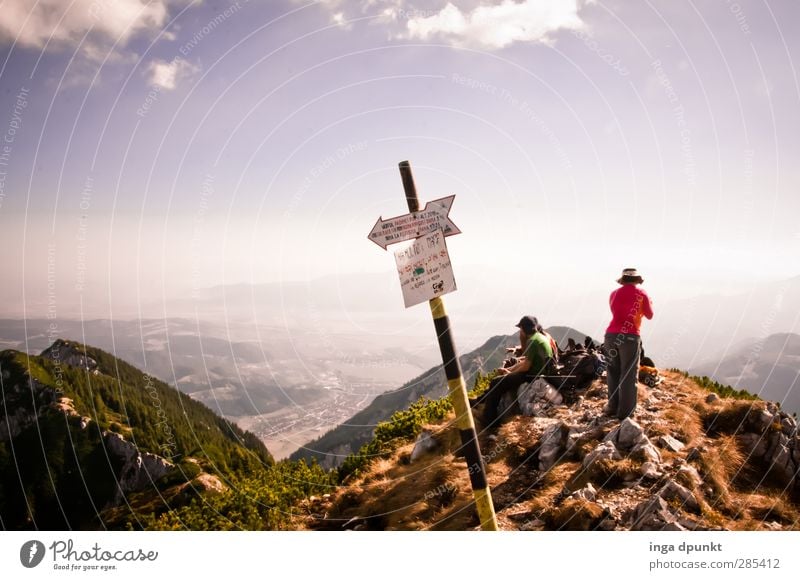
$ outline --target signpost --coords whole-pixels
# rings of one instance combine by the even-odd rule
[[[462,453],[466,460],[476,506],[482,530],[497,531],[497,523],[483,459],[479,447],[475,425],[467,396],[467,392],[442,295],[457,289],[444,238],[461,232],[447,217],[455,197],[451,196],[430,202],[421,210],[409,161],[398,164],[410,213],[385,221],[379,218],[368,237],[384,249],[390,244],[414,239],[412,243],[395,252],[395,256],[406,308],[428,300],[437,334],[450,396],[456,415],[456,424],[460,433]]]
[[[436,297],[456,290],[456,285],[442,230],[437,230],[420,237],[408,243],[401,249],[395,251],[395,258],[406,308],[429,300]]]
[[[428,202],[423,210],[410,213],[385,220],[380,217],[369,234],[369,238],[385,250],[388,245],[417,238],[426,233],[442,230],[445,236],[455,235],[461,233],[448,217],[449,212],[455,198],[455,194],[447,197]]]

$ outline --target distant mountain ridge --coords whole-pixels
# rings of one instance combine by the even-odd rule
[[[708,362],[690,369],[693,374],[706,375],[717,381],[728,384],[738,389],[744,389],[763,398],[779,402],[783,409],[791,413],[800,413],[800,335],[792,333],[777,333],[760,340],[743,341],[730,353],[726,354],[717,362]]]
[[[300,497],[324,487],[329,477],[319,469],[297,464],[277,464],[258,437],[243,430],[186,395],[102,350],[60,338],[37,357],[9,349],[0,353],[0,529],[274,529],[286,526],[291,505]]]

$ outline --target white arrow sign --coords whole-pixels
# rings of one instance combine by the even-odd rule
[[[441,229],[446,237],[461,233],[458,227],[449,219],[448,215],[456,195],[446,197],[428,202],[421,211],[410,213],[385,220],[380,217],[367,237],[385,250],[388,245],[414,239],[431,232]]]

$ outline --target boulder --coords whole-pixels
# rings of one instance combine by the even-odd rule
[[[744,449],[748,455],[748,459],[753,459],[762,460],[767,453],[769,448],[769,442],[765,436],[757,433],[746,433],[741,435],[738,439]]]
[[[778,437],[776,444],[770,452],[769,460],[775,474],[785,483],[789,483],[795,478],[798,469],[792,457],[792,450],[789,446],[791,441],[782,433]]]
[[[591,483],[588,483],[587,486],[571,494],[571,497],[578,499],[584,500],[590,502],[596,501],[597,491]]]
[[[596,462],[600,460],[617,460],[621,459],[621,455],[612,441],[605,441],[597,446],[584,457],[583,464],[584,469],[588,469]]]
[[[538,456],[539,460],[539,469],[542,471],[548,471],[564,455],[566,439],[568,428],[562,422],[558,422],[547,428],[540,439],[539,452]]]
[[[720,399],[720,397],[715,393],[711,393],[705,398],[705,402],[709,404],[712,404]]]
[[[750,422],[754,429],[759,433],[764,433],[771,427],[774,422],[774,418],[773,414],[766,410],[761,410],[759,411],[755,411],[749,415]]]
[[[639,443],[631,450],[630,455],[634,458],[644,462],[652,462],[657,464],[661,464],[661,455],[657,448],[645,436],[643,441]]]
[[[604,438],[604,441],[610,441],[614,443],[618,449],[625,451],[629,451],[639,444],[647,440],[642,427],[635,421],[630,418],[626,418],[613,430]]]
[[[781,425],[782,433],[790,438],[795,436],[797,433],[797,425],[795,421],[792,417],[781,417]]]
[[[675,452],[679,452],[684,449],[685,445],[677,439],[669,435],[664,435],[659,437],[656,442],[660,448]]]
[[[692,511],[699,512],[700,506],[692,492],[690,490],[673,480],[669,480],[656,494],[666,500],[676,500],[681,502],[681,504]]]
[[[682,465],[679,469],[677,473],[678,475],[682,475],[685,480],[691,481],[692,485],[696,487],[701,485],[703,481],[698,471],[695,467],[688,465]]]
[[[632,512],[630,529],[636,531],[685,531],[686,528],[680,524],[678,518],[671,512],[667,503],[659,494],[650,499],[643,501],[634,508]]]
[[[525,416],[538,416],[546,409],[555,405],[559,405],[563,403],[563,398],[559,392],[543,379],[537,379],[530,382],[522,384],[515,393],[507,393],[500,400],[498,404],[498,412],[501,416],[511,411],[515,403],[517,404],[521,413]]]
[[[647,461],[643,464],[640,471],[643,477],[650,479],[656,479],[662,476],[663,474],[656,463]]]
[[[438,448],[439,444],[433,437],[429,430],[423,430],[417,438],[410,456],[410,462],[412,463],[416,461],[424,455],[433,451]]]

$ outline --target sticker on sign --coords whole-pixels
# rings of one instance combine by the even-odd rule
[[[456,285],[445,241],[445,234],[439,230],[405,243],[402,247],[394,252],[404,300],[406,308],[425,302],[442,295],[455,291]]]

